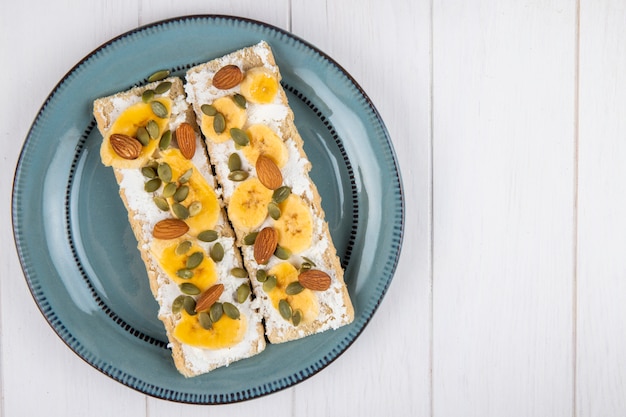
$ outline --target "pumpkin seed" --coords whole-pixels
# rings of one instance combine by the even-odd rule
[[[268,275],[266,280],[263,284],[263,291],[268,292],[272,290],[276,287],[277,283],[277,277],[274,275]]]
[[[179,295],[179,296],[175,298],[172,304],[172,312],[176,314],[177,313],[178,313],[182,310],[185,297],[187,296],[183,295]]]
[[[236,93],[235,95],[234,93],[233,99],[238,106],[243,109],[246,109],[247,102],[244,96],[240,94]]]
[[[181,256],[186,254],[191,249],[192,243],[191,241],[187,240],[184,241],[178,244],[175,250],[176,255],[177,255]]]
[[[198,236],[198,239],[205,242],[210,242],[215,241],[218,237],[218,233],[214,230],[207,230],[200,232]]]
[[[249,144],[249,138],[247,133],[243,130],[239,128],[231,128],[230,130],[230,134],[233,140],[237,145],[241,146],[245,146]]]
[[[146,103],[150,102],[153,98],[155,94],[155,91],[151,89],[146,89],[142,94],[142,100],[145,104]]]
[[[210,330],[212,327],[212,321],[209,314],[208,313],[203,311],[203,312],[198,313],[198,321],[201,326],[202,327],[206,330]]]
[[[288,186],[281,186],[273,192],[272,197],[273,202],[277,203],[277,204],[282,202],[288,198],[291,193],[291,188]]]
[[[158,190],[161,185],[162,181],[158,178],[153,178],[155,179],[151,179],[145,183],[144,187],[145,191],[149,192],[153,192],[157,190]]]
[[[281,299],[278,305],[279,311],[282,317],[287,320],[291,319],[292,315],[292,309],[287,300],[283,299]]]
[[[239,319],[240,315],[239,309],[234,305],[233,304],[228,302],[224,302],[222,305],[223,311],[226,316],[234,320],[235,320]]]
[[[173,196],[174,201],[178,202],[182,202],[183,201],[187,198],[189,191],[189,187],[186,185],[181,185],[176,191]]]
[[[156,116],[162,119],[167,118],[168,116],[168,111],[166,107],[161,102],[157,101],[151,101],[150,103],[152,111]]]
[[[234,170],[236,171],[232,171],[228,176],[228,179],[238,182],[247,179],[249,175],[247,171],[239,170]]]
[[[161,83],[154,89],[154,93],[158,94],[162,94],[168,91],[171,87],[172,83],[168,81],[165,81]]]
[[[279,219],[281,215],[281,211],[277,203],[273,202],[268,203],[268,208],[267,206],[268,212],[269,214],[272,219],[277,220]]]
[[[163,189],[162,196],[165,198],[169,198],[173,196],[176,191],[177,187],[175,182],[170,182],[165,185]]]
[[[192,315],[192,316],[196,314],[195,308],[196,306],[196,302],[194,298],[190,296],[184,296],[183,303],[183,307],[187,314]]]
[[[172,171],[170,165],[164,162],[165,163],[160,163],[157,168],[157,173],[159,178],[163,181],[167,183],[171,181],[172,179]]]
[[[223,259],[224,255],[224,249],[222,245],[218,242],[219,243],[214,244],[210,251],[210,256],[215,262],[219,262]]]
[[[160,150],[164,150],[168,148],[171,142],[172,134],[171,130],[166,130],[163,134],[159,142],[159,148]]]
[[[203,253],[198,251],[190,255],[186,262],[186,268],[191,269],[193,269],[197,267],[201,264],[204,259],[204,255]]]
[[[202,203],[199,201],[195,201],[191,203],[188,209],[189,211],[189,216],[192,217],[197,215],[201,212],[202,208]]]
[[[265,282],[267,279],[267,272],[264,270],[262,269],[258,269],[256,273],[256,277],[258,282]]]
[[[229,157],[228,162],[228,166],[230,171],[236,171],[241,170],[241,159],[238,153],[232,153]]]
[[[290,250],[286,248],[279,245],[277,245],[277,246],[274,253],[275,256],[282,260],[286,260],[290,258],[291,254],[292,254]]]
[[[222,303],[218,302],[215,302],[210,308],[209,313],[208,313],[210,317],[212,322],[216,322],[222,317],[224,310],[223,312],[223,307]]]
[[[286,288],[285,289],[285,293],[288,295],[294,295],[298,294],[304,290],[304,287],[297,281],[291,282],[293,283],[288,284]]]
[[[190,279],[194,276],[194,272],[187,268],[183,268],[178,270],[177,270],[176,274],[179,278],[186,279]]]
[[[244,303],[248,298],[251,292],[250,287],[248,284],[249,283],[245,283],[240,285],[237,289],[236,296],[238,302],[240,303]]]
[[[155,169],[149,166],[143,166],[141,170],[144,177],[152,179],[157,177],[157,173],[156,173]]]
[[[145,129],[146,129],[151,139],[155,139],[159,137],[160,131],[158,124],[153,120],[149,120],[146,125]]]
[[[298,326],[300,323],[302,319],[303,315],[302,311],[299,309],[298,309],[292,313],[292,322],[294,326]]]
[[[183,220],[188,218],[189,216],[189,212],[187,208],[186,207],[179,203],[174,203],[171,208],[175,216],[179,219]]]
[[[214,116],[217,114],[217,110],[213,105],[205,104],[201,106],[201,110],[205,115],[210,116]]]
[[[200,289],[196,286],[194,284],[185,282],[186,283],[182,283],[179,287],[181,291],[185,294],[190,295],[197,295],[201,293]]]
[[[300,267],[300,272],[304,272],[310,270],[313,266],[308,262],[303,262]]]
[[[226,122],[224,117],[221,113],[217,112],[214,117],[213,124],[214,131],[218,134],[220,134],[224,132],[226,126]]]
[[[178,182],[182,184],[188,182],[193,173],[193,168],[190,168],[182,174],[178,179]]]
[[[304,256],[302,258],[305,262],[309,263],[312,267],[315,267],[316,266],[315,262],[314,262],[310,259]]]
[[[247,271],[243,268],[235,267],[236,268],[232,268],[230,272],[234,277],[241,278],[246,278],[248,275]]]
[[[252,245],[255,243],[258,232],[254,232],[250,233],[244,237],[243,241],[245,245]]]
[[[148,77],[148,82],[152,82],[159,81],[165,78],[170,74],[170,70],[160,70],[155,72]]]
[[[162,197],[157,196],[153,198],[153,200],[156,206],[162,211],[169,211],[170,208],[168,203],[166,199]]]
[[[136,135],[137,140],[143,145],[141,146],[147,146],[150,140],[150,136],[146,128],[142,126],[138,128]]]

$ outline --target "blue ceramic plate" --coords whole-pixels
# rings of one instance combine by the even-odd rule
[[[399,256],[403,234],[404,208],[401,178],[388,133],[375,107],[351,76],[324,53],[285,31],[259,22],[227,16],[189,16],[155,23],[121,35],[95,50],[78,64],[59,82],[40,110],[25,141],[15,175],[12,206],[14,234],[27,283],[43,315],[65,343],[84,360],[108,376],[147,395],[174,401],[201,404],[229,403],[262,396],[293,385],[319,372],[352,344],[370,320],[390,284]],[[93,100],[145,82],[148,75],[162,68],[183,76],[187,68],[264,39],[272,46],[306,151],[313,163],[312,177],[318,186],[338,253],[346,270],[345,279],[356,310],[354,324],[282,345],[270,345],[261,354],[195,378],[185,379],[174,369],[162,324],[157,319],[158,307],[149,290],[147,277],[111,170],[101,165],[98,150],[101,139],[91,113]]]

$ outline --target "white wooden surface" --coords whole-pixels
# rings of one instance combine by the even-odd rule
[[[5,93],[0,103],[1,187],[0,232],[4,244],[0,260],[0,415],[11,417],[45,412],[47,416],[224,416],[235,415],[276,416],[626,416],[626,24],[626,3],[618,0],[489,1],[419,0],[360,1],[264,0],[229,1],[167,0],[52,1],[24,0],[4,2],[0,16],[0,73]],[[97,372],[71,352],[48,326],[29,295],[12,240],[10,203],[13,174],[22,142],[37,111],[58,80],[85,55],[110,38],[141,25],[169,17],[200,13],[232,14],[264,21],[293,32],[327,52],[353,75],[375,103],[389,129],[403,172],[407,214],[403,253],[393,283],[373,320],[353,346],[327,369],[295,387],[241,404],[212,407],[176,404],[144,396]]]

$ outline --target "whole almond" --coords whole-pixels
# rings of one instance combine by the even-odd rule
[[[258,264],[262,265],[267,263],[275,251],[278,243],[278,232],[272,227],[268,226],[261,230],[257,236],[254,245],[254,258]]]
[[[196,312],[207,311],[219,298],[223,292],[224,288],[224,284],[215,284],[209,288],[204,292],[200,295],[196,301],[196,306],[195,308]]]
[[[329,288],[331,283],[331,279],[329,275],[323,271],[311,269],[303,272],[298,276],[298,280],[302,286],[308,289],[318,291],[324,291]]]
[[[232,88],[238,85],[243,79],[243,74],[241,70],[235,65],[226,65],[216,72],[213,78],[212,83],[216,88],[224,90]]]
[[[271,190],[275,190],[279,188],[282,184],[283,180],[282,174],[280,170],[272,158],[271,158],[262,154],[257,158],[256,165],[256,169],[258,178],[261,183],[266,187]]]
[[[142,150],[142,145],[140,141],[130,136],[122,134],[112,134],[109,139],[111,146],[116,154],[122,158],[129,160],[133,160],[137,158],[140,154]]]
[[[181,123],[176,130],[176,138],[178,146],[182,154],[186,159],[190,160],[194,156],[196,149],[196,139],[195,132],[192,126],[188,123]]]
[[[189,227],[183,220],[171,218],[162,220],[155,224],[153,231],[153,237],[160,239],[174,239],[183,235],[189,230]]]

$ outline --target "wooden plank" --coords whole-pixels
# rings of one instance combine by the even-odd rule
[[[626,387],[626,322],[623,317],[626,303],[626,214],[626,142],[623,135],[626,130],[626,45],[624,41],[626,37],[626,8],[622,2],[606,1],[586,1],[580,3],[579,172],[578,229],[577,366],[577,416],[622,416],[626,414],[626,398],[624,394]]]
[[[575,4],[564,1],[538,2],[513,2],[485,1],[462,3],[440,0],[433,3],[433,87],[433,192],[434,196],[433,291],[433,408],[435,416],[572,416],[573,356],[574,176]]]

